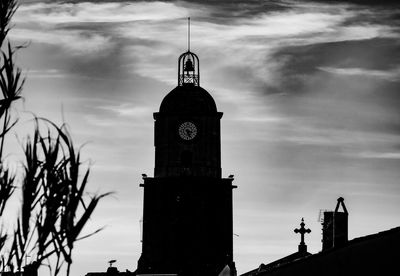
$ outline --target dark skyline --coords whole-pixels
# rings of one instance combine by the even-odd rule
[[[252,269],[258,263],[272,261],[296,251],[299,238],[292,232],[303,216],[312,232],[305,238],[310,253],[321,250],[321,226],[317,221],[319,209],[331,209],[337,197],[344,196],[349,212],[349,238],[370,234],[399,225],[397,211],[400,207],[400,102],[399,7],[391,5],[360,5],[353,2],[239,1],[145,1],[68,1],[22,1],[14,19],[15,28],[9,33],[12,40],[20,42],[30,41],[29,46],[18,53],[18,62],[26,70],[27,80],[24,92],[25,101],[20,108],[21,122],[18,128],[19,137],[27,131],[23,122],[31,118],[23,110],[33,111],[38,115],[61,121],[62,110],[78,145],[89,141],[82,153],[94,163],[88,189],[95,191],[116,191],[116,196],[103,201],[93,219],[92,230],[107,224],[104,231],[77,246],[74,258],[73,275],[104,269],[109,259],[117,259],[119,269],[133,269],[140,254],[140,221],[142,207],[141,174],[153,175],[154,158],[152,113],[157,111],[164,96],[176,85],[177,59],[186,49],[186,17],[192,17],[192,37],[191,48],[200,58],[202,87],[211,93],[224,116],[221,122],[223,177],[235,173],[235,183],[239,186],[234,195],[234,234],[234,256],[239,273]]]

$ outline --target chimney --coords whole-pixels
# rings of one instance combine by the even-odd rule
[[[344,203],[344,199],[341,197],[337,199],[337,203],[335,211],[325,211],[322,226],[323,235],[322,242],[322,249],[323,251],[328,249],[335,248],[343,246],[347,243],[348,239],[348,212]],[[339,212],[339,207],[342,206],[343,211]]]

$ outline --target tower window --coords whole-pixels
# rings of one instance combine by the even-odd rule
[[[186,150],[181,153],[181,163],[183,167],[190,167],[192,164],[192,152]]]

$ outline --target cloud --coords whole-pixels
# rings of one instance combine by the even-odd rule
[[[400,152],[362,152],[358,155],[361,158],[382,159],[400,159]]]
[[[152,110],[145,106],[135,106],[129,103],[122,103],[122,104],[115,106],[106,105],[108,106],[100,106],[97,108],[113,112],[120,116],[125,117],[139,117],[148,116],[152,111]]]
[[[165,20],[173,18],[181,18],[189,16],[185,10],[178,7],[173,3],[156,1],[152,2],[138,2],[134,3],[130,2],[106,2],[101,3],[93,2],[71,3],[39,3],[28,5],[22,5],[18,11],[18,15],[14,20],[15,23],[27,24],[29,23],[53,25],[55,24],[92,23],[123,23],[131,21],[156,20]]]
[[[171,83],[171,77],[176,69],[170,66],[171,62],[170,56],[184,49],[186,42],[186,26],[183,19],[190,14],[193,18],[192,37],[192,46],[206,53],[210,65],[206,68],[213,76],[216,69],[223,74],[217,76],[223,79],[229,78],[232,64],[242,69],[239,74],[248,69],[255,83],[262,83],[273,86],[280,80],[279,69],[285,59],[276,59],[274,53],[283,47],[346,40],[363,39],[390,34],[391,28],[387,26],[369,24],[346,26],[341,25],[351,18],[357,16],[357,12],[345,5],[328,6],[314,3],[300,4],[277,2],[260,9],[260,2],[242,3],[242,9],[248,11],[238,16],[234,13],[225,14],[226,20],[221,22],[214,16],[215,10],[214,5],[229,6],[229,3],[211,3],[201,6],[184,2],[169,3],[157,2],[65,3],[39,3],[21,6],[15,20],[17,27],[12,35],[19,40],[25,40],[59,46],[69,50],[74,54],[82,56],[86,59],[111,58],[111,54],[117,50],[128,54],[125,67],[140,75]],[[122,46],[123,41],[131,43],[129,47]]]
[[[35,43],[43,43],[52,45],[56,45],[69,50],[74,54],[83,55],[87,58],[100,53],[111,49],[117,46],[119,39],[129,38],[136,39],[140,37],[136,35],[130,36],[119,32],[119,26],[129,23],[136,23],[140,25],[131,27],[137,29],[144,22],[170,21],[176,19],[182,20],[188,16],[188,10],[173,3],[159,2],[151,2],[121,3],[117,2],[105,3],[94,3],[90,2],[76,3],[37,3],[21,5],[13,20],[17,27],[10,34],[13,39],[24,41],[31,41]]]
[[[400,67],[392,70],[373,70],[361,68],[342,68],[322,67],[316,67],[319,69],[323,71],[335,74],[351,76],[364,76],[387,80],[396,82],[400,80]]]
[[[47,69],[45,70],[29,70],[27,74],[29,75],[29,78],[40,78],[38,79],[47,78],[64,78],[68,75],[66,74],[60,70],[56,69]]]
[[[106,118],[101,118],[95,115],[87,114],[89,115],[85,115],[84,118],[90,125],[93,125],[97,127],[111,127],[116,125],[115,120],[114,118],[109,119],[111,118],[105,119]],[[128,127],[128,124],[125,124],[126,127]],[[119,124],[120,126],[120,123]]]
[[[68,51],[72,54],[77,55],[84,55],[89,58],[99,53],[112,49],[114,45],[111,37],[89,31],[81,30],[46,29],[37,30],[16,28],[11,34],[11,38],[19,41],[36,43],[60,46]]]

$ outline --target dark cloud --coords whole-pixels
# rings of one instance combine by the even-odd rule
[[[275,55],[275,58],[280,59],[285,58],[288,63],[283,74],[310,73],[315,72],[320,67],[326,66],[346,68],[359,67],[367,69],[372,69],[383,70],[392,69],[400,65],[400,55],[396,54],[400,52],[400,45],[397,38],[375,38],[371,39],[363,40],[344,41],[314,44],[302,46],[295,46],[280,49]]]
[[[341,0],[312,0],[313,2],[324,3],[331,3],[329,4],[335,3],[346,4],[351,3],[360,5],[365,6],[379,6],[394,5],[398,5],[398,1],[396,0],[345,0],[347,1]]]
[[[306,80],[312,75],[320,72],[322,67],[343,68],[361,68],[367,70],[378,70],[385,71],[394,70],[400,66],[400,44],[397,43],[398,39],[394,38],[372,38],[374,39],[362,40],[344,41],[314,44],[302,46],[294,46],[283,48],[276,52],[274,56],[274,60],[280,60],[284,65],[281,70],[280,74],[282,78],[280,87],[280,91],[275,89],[274,92],[299,93],[306,93],[309,88]],[[386,85],[389,91],[393,91],[393,86],[398,88],[399,84],[393,84],[389,81]],[[393,97],[392,93],[387,93]]]
[[[250,18],[258,16],[259,14],[263,14],[271,12],[278,12],[288,10],[290,9],[290,6],[286,4],[281,1],[258,1],[254,0],[250,1],[202,1],[184,1],[190,3],[195,3],[203,5],[206,4],[214,7],[212,12],[208,18],[204,18],[205,21],[213,21],[219,23],[223,23],[232,22],[232,20],[240,18]]]
[[[400,89],[400,45],[397,37],[385,38],[371,38],[373,39],[351,40],[284,47],[277,50],[271,58],[281,64],[276,82],[267,84],[263,88],[263,92],[268,96],[264,98],[269,102],[273,99],[275,112],[290,119],[294,129],[309,129],[310,133],[299,130],[302,134],[298,137],[296,133],[283,133],[281,137],[288,137],[293,136],[295,141],[302,143],[311,143],[313,148],[327,137],[339,143],[332,142],[339,147],[328,152],[332,154],[342,151],[345,144],[351,144],[351,137],[355,136],[355,141],[360,138],[373,152],[382,150],[379,145],[384,143],[387,151],[395,151],[393,138],[400,134]],[[343,132],[349,131],[343,138]],[[323,147],[328,150],[327,144]],[[351,148],[357,148],[354,144]]]
[[[400,5],[377,6],[363,6],[355,5],[348,8],[355,12],[355,16],[350,18],[343,22],[343,25],[349,26],[353,25],[366,24],[378,24],[387,25],[393,27],[397,27],[397,32],[399,31],[400,23],[400,13],[397,11],[400,9]]]

